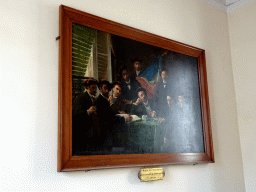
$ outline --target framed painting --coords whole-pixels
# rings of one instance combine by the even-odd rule
[[[206,68],[205,51],[201,49],[158,36],[68,7],[61,5],[60,11],[59,68],[59,104],[58,151],[58,171],[73,171],[130,167],[160,166],[174,164],[193,164],[214,162],[214,156],[211,127]]]

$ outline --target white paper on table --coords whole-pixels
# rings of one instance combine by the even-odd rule
[[[136,115],[130,115],[132,118],[131,122],[132,121],[137,121],[142,119],[140,118]],[[117,116],[119,116],[123,117],[129,114],[117,114]]]

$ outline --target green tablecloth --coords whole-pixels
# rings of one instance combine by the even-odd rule
[[[161,124],[155,121],[145,121],[147,122],[140,121],[137,121],[133,122],[127,123],[128,129],[128,140],[129,146],[135,154],[136,153],[160,153],[161,151],[161,147],[164,143],[165,129],[166,131],[166,124],[164,123]]]

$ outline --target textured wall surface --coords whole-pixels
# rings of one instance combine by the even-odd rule
[[[246,191],[255,191],[256,185],[256,123],[256,77],[255,73],[256,69],[256,9],[256,0],[252,3],[248,4],[242,8],[228,14],[228,20],[230,37],[232,58],[232,63],[234,80],[238,113],[238,120],[243,162],[245,183],[246,187]]]
[[[1,144],[1,190],[63,191],[68,190],[99,191],[194,191],[245,191],[243,168],[240,145],[236,102],[231,59],[227,14],[217,10],[205,3],[197,0],[175,0],[171,1],[135,0],[96,0],[92,1],[86,0],[26,0],[22,1],[14,0],[12,1],[1,1],[0,12],[1,19],[0,26],[0,111],[1,117],[0,126],[2,131]],[[58,41],[54,40],[59,34],[58,29],[59,7],[60,3],[65,5],[130,26],[206,50],[206,57],[213,136],[216,163],[201,165],[174,165],[164,167],[166,174],[164,180],[147,183],[142,183],[137,179],[138,168],[103,170],[86,172],[57,173],[58,81]]]

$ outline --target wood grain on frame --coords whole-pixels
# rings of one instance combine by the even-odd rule
[[[58,107],[59,111],[58,122],[58,165],[57,172],[68,171],[74,171],[98,169],[103,169],[127,167],[135,167],[154,166],[176,164],[187,164],[210,163],[214,162],[214,156],[212,136],[210,114],[206,68],[205,55],[205,51],[201,49],[178,42],[149,33],[105,19],[68,7],[61,5],[59,8],[59,31],[60,35],[59,50],[59,92]],[[75,23],[120,36],[165,49],[197,58],[198,64],[199,84],[200,90],[201,106],[204,143],[205,153],[185,153],[137,154],[115,155],[102,155],[80,156],[72,156],[72,23]]]

